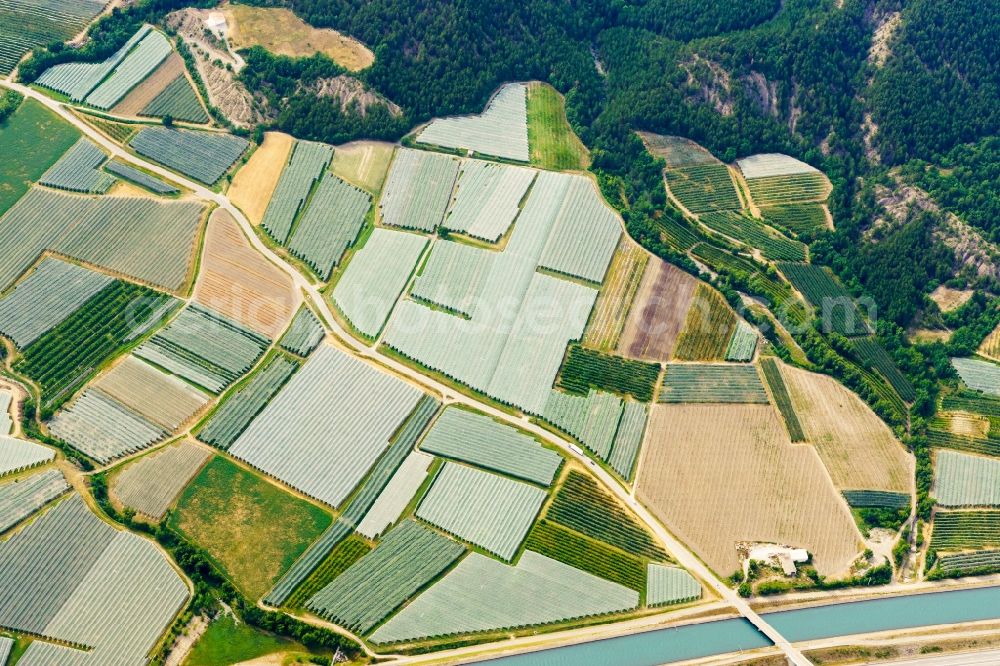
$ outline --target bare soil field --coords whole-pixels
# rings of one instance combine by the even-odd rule
[[[112,110],[112,114],[128,117],[135,117],[178,76],[185,72],[185,64],[180,55],[172,51],[169,57],[148,77],[124,97]]]
[[[200,274],[194,296],[195,300],[273,339],[277,338],[286,327],[297,310],[301,299],[290,277],[269,262],[253,249],[230,214],[220,209],[214,212],[209,222]]]
[[[274,132],[267,132],[263,142],[251,156],[247,163],[235,175],[227,193],[232,203],[240,209],[255,226],[260,224],[294,144],[294,140],[290,135]]]
[[[891,431],[859,397],[832,378],[780,364],[782,375],[787,385],[794,409],[803,427],[807,442],[813,445],[829,471],[835,485],[841,490],[850,489],[880,490],[912,493],[913,460]]]
[[[234,49],[238,50],[258,45],[275,54],[293,57],[307,57],[317,53],[325,54],[349,71],[358,71],[366,68],[374,62],[374,54],[357,40],[331,29],[316,29],[285,8],[254,7],[240,4],[229,4],[224,10],[228,26],[228,37]]]
[[[936,303],[942,312],[949,312],[956,309],[966,303],[973,295],[973,290],[958,290],[942,285],[938,287],[929,295],[930,299]]]
[[[628,315],[618,348],[623,355],[646,360],[661,361],[670,360],[678,338],[685,323],[698,281],[676,267],[657,259],[652,259],[645,272],[637,294]]]
[[[628,236],[623,235],[608,271],[608,277],[598,297],[583,339],[585,345],[601,350],[614,350],[617,346],[625,324],[625,320],[641,283],[650,256]]]
[[[980,439],[985,439],[988,435],[990,427],[990,420],[984,416],[962,412],[940,413],[939,417],[947,422],[948,431],[955,435]]]
[[[372,141],[358,141],[336,147],[331,165],[331,169],[335,175],[375,195],[380,193],[389,168],[394,149],[394,144]]]
[[[741,567],[736,548],[737,541],[770,542],[807,549],[812,555],[817,571],[824,575],[844,574],[862,547],[861,537],[849,511],[812,447],[792,444],[778,415],[770,405],[688,405],[660,404],[653,406],[637,482],[637,496],[673,532],[694,549],[718,575],[727,576]]]

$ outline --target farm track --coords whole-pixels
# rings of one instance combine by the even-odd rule
[[[126,151],[70,112],[64,105],[31,88],[11,82],[9,78],[4,85],[44,105],[116,157],[189,189],[198,197],[216,204],[234,217],[254,248],[274,264],[290,275],[295,285],[309,297],[340,344],[370,363],[384,367],[443,396],[445,404],[466,404],[502,421],[514,424],[558,447],[563,454],[572,457],[589,468],[594,475],[634,511],[648,528],[664,543],[680,564],[706,583],[714,592],[778,646],[794,666],[812,666],[803,654],[752,609],[750,605],[714,575],[710,569],[657,521],[652,514],[606,471],[568,442],[531,421],[527,416],[514,417],[501,410],[462,394],[438,382],[358,341],[340,326],[326,300],[309,280],[267,246],[255,232],[249,220],[226,197],[169,170]]]

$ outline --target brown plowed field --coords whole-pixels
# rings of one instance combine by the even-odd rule
[[[837,487],[843,490],[850,489],[880,490],[900,492],[912,492],[913,460],[885,423],[855,394],[830,377],[780,364],[783,377],[788,388],[792,403],[806,436],[806,441],[815,447]]]
[[[618,348],[619,353],[634,358],[656,361],[670,360],[677,340],[684,325],[698,281],[683,271],[661,260],[653,258],[649,261],[640,286],[625,324]]]
[[[210,218],[200,274],[194,296],[197,301],[257,331],[274,339],[287,327],[301,300],[290,277],[269,262],[252,248],[235,221],[227,211],[217,209]]]
[[[172,52],[162,64],[148,77],[131,91],[112,109],[112,113],[116,115],[130,117],[138,116],[141,111],[175,79],[185,71],[184,61],[176,52]]]
[[[835,488],[812,447],[792,444],[777,414],[770,405],[684,405],[660,404],[653,406],[637,482],[637,496],[675,534],[686,543],[719,575],[728,576],[741,567],[735,546],[738,541],[770,542],[807,549],[812,554],[817,571],[824,575],[843,575],[863,546],[859,532],[845,502]]]

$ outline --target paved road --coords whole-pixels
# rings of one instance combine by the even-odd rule
[[[116,157],[143,168],[192,191],[200,198],[213,202],[231,214],[237,221],[254,248],[291,277],[295,285],[311,299],[322,315],[329,329],[343,345],[363,357],[387,367],[400,375],[425,386],[444,396],[446,403],[471,406],[502,421],[515,424],[554,445],[589,468],[622,501],[631,506],[648,528],[662,540],[681,565],[701,578],[721,598],[748,620],[780,648],[794,666],[810,666],[810,662],[780,634],[757,614],[748,603],[716,577],[685,545],[675,538],[607,472],[574,445],[532,422],[526,416],[516,417],[458,392],[393,359],[378,353],[374,347],[363,344],[340,326],[322,295],[299,271],[287,263],[261,240],[246,217],[226,196],[184,178],[165,168],[129,153],[67,110],[62,104],[31,88],[7,81],[6,85],[41,103],[77,128]]]

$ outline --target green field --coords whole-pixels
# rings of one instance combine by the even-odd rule
[[[170,526],[207,551],[210,556],[227,574],[235,585],[251,599],[258,599],[269,590],[280,576],[294,561],[331,523],[330,515],[318,507],[293,496],[222,457],[217,457],[208,463],[184,492],[169,519]]]
[[[29,99],[23,102],[13,115],[0,125],[0,154],[3,158],[0,162],[0,214],[6,212],[51,165],[70,147],[79,139],[80,133],[36,101]]]
[[[534,83],[529,86],[527,105],[529,141],[531,156],[531,164],[549,169],[562,170],[584,170],[590,162],[586,148],[570,127],[566,116],[562,98],[556,90],[547,84]]]
[[[195,645],[184,662],[184,666],[225,666],[279,652],[294,651],[305,651],[302,646],[291,641],[258,631],[242,622],[238,623],[230,616],[224,615],[213,622]]]

